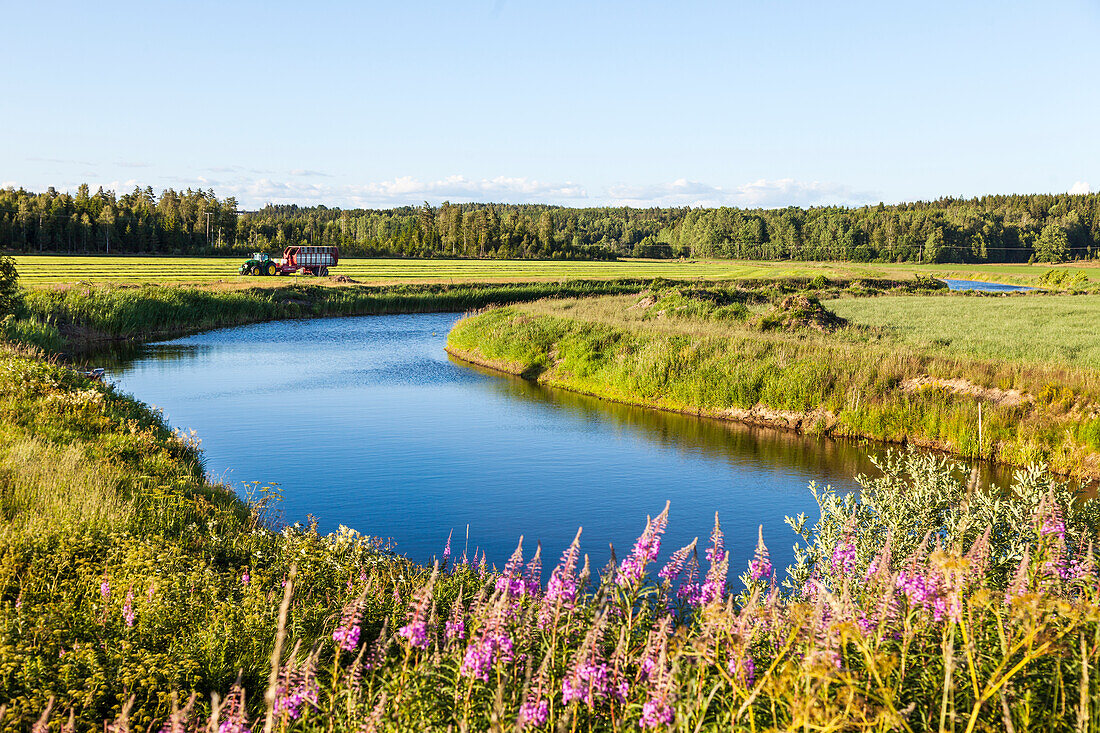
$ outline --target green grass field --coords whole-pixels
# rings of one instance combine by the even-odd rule
[[[331,273],[371,283],[416,282],[497,282],[551,280],[578,278],[662,277],[672,279],[705,279],[811,277],[821,274],[838,278],[879,277],[906,278],[918,272],[943,277],[953,277],[1032,285],[1050,266],[1028,265],[936,265],[734,261],[693,261],[625,260],[612,262],[515,260],[344,259]],[[16,260],[23,284],[32,287],[74,282],[171,283],[199,283],[242,278],[236,272],[243,258],[156,257],[132,256],[47,256],[17,255]],[[1094,284],[1100,281],[1100,265],[1068,268],[1085,270]],[[286,282],[281,278],[246,278],[254,282]]]
[[[882,328],[905,344],[982,358],[1015,362],[1044,362],[1100,369],[1100,296],[1043,295],[1005,298],[887,296],[876,298],[844,298],[826,302],[829,309],[855,324]]]

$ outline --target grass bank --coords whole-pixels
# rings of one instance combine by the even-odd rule
[[[0,325],[0,336],[54,351],[89,350],[111,342],[157,340],[204,330],[272,320],[318,317],[471,310],[492,304],[519,302],[542,298],[575,297],[636,292],[646,287],[642,280],[609,280],[485,285],[407,285],[385,286],[275,281],[266,287],[235,283],[221,286],[79,285],[29,290],[24,296],[22,313]]]
[[[674,288],[645,295],[541,302],[489,310],[459,322],[448,337],[448,350],[459,358],[531,378],[550,385],[622,402],[832,435],[931,447],[967,457],[989,459],[1022,466],[1041,460],[1065,475],[1100,477],[1100,367],[1090,325],[1100,316],[1100,299],[1095,296],[1022,296],[1018,297],[917,296],[826,299],[819,313],[734,290]]]

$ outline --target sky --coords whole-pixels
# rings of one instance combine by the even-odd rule
[[[1100,2],[793,2],[647,2],[472,0],[468,2],[30,2],[0,2],[0,186],[73,191],[81,182],[125,192],[136,186],[212,189],[251,210],[271,202],[371,208],[448,201],[542,202],[573,206],[781,206],[850,205],[996,193],[1085,192],[1100,185]]]

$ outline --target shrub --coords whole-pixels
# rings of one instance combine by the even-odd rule
[[[0,319],[7,315],[17,313],[22,303],[22,295],[18,280],[18,275],[14,259],[0,254]]]

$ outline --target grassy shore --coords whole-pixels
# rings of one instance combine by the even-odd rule
[[[1039,460],[1068,475],[1100,477],[1100,366],[1090,326],[1100,315],[1100,298],[1093,296],[1034,296],[992,297],[916,295],[826,299],[823,315],[846,314],[849,322],[819,322],[786,312],[773,297],[755,298],[735,291],[673,288],[647,295],[546,301],[490,310],[459,322],[448,337],[448,348],[455,356],[565,388],[618,401],[834,435],[932,447],[967,457],[981,457],[1023,466]]]
[[[942,263],[938,264],[715,260],[686,261],[625,259],[612,262],[538,260],[364,259],[344,258],[333,272],[369,284],[421,283],[532,282],[577,279],[653,278],[714,280],[737,279],[768,279],[824,276],[834,279],[881,278],[912,278],[915,274],[1036,286],[1052,265]],[[241,280],[236,271],[243,259],[218,257],[19,255],[15,257],[25,285],[34,288],[66,283],[93,282],[148,284],[233,282]],[[1100,287],[1100,262],[1064,264],[1052,269],[1083,274],[1091,287]],[[284,278],[260,278],[242,278],[257,284],[285,283]]]
[[[646,287],[643,281],[615,280],[479,285],[407,285],[383,286],[282,281],[267,288],[236,283],[227,285],[181,286],[90,284],[31,290],[25,294],[20,316],[0,324],[0,336],[54,351],[88,351],[112,342],[156,340],[203,330],[271,320],[317,317],[470,310],[493,304],[519,302],[542,298],[579,297],[603,294],[636,292]]]

